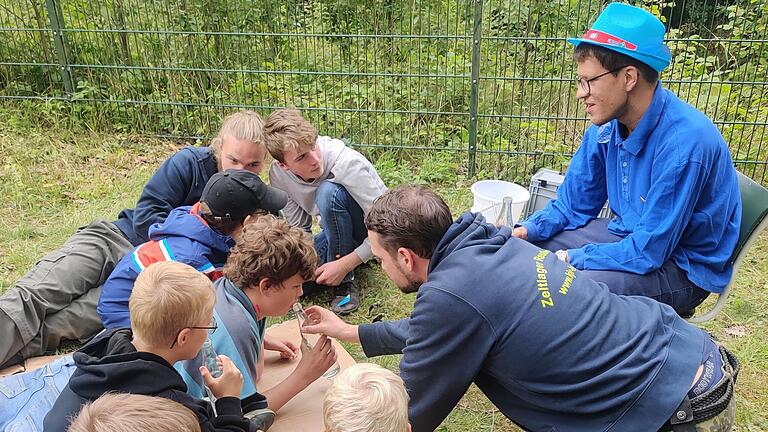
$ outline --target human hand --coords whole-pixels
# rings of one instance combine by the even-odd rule
[[[555,254],[557,257],[558,258],[564,262],[567,263],[569,262],[569,259],[567,250],[559,250],[555,252]]]
[[[523,227],[525,226],[521,226],[513,229],[512,234],[515,237],[519,238],[523,240],[527,240],[528,236],[528,233],[527,228]]]
[[[348,272],[352,270],[347,268],[342,259],[339,259],[334,261],[328,262],[318,267],[315,273],[316,278],[315,282],[318,284],[338,287]]]
[[[219,355],[216,360],[222,372],[218,378],[214,378],[205,366],[200,366],[200,372],[206,385],[211,391],[216,398],[228,397],[230,396],[239,398],[243,387],[243,376],[241,372],[227,356],[223,355]]]
[[[302,331],[307,334],[323,334],[343,341],[360,343],[356,325],[348,324],[331,311],[319,306],[312,306],[306,309],[307,321],[302,326]]]
[[[275,351],[280,353],[280,358],[290,360],[296,358],[299,353],[299,349],[294,343],[290,341],[286,341],[278,340],[269,336],[264,337],[263,345],[265,350]]]
[[[314,346],[311,351],[305,344],[301,344],[301,359],[295,371],[304,381],[307,384],[313,382],[329,369],[337,361],[337,356],[331,340],[328,336],[323,335],[316,340]]]

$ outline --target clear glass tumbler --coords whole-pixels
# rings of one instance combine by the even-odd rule
[[[303,344],[310,350],[312,350],[319,337],[318,335],[314,335],[304,334],[302,331],[302,325],[309,320],[309,319],[301,304],[297,301],[292,308],[296,315],[299,328]],[[330,379],[336,376],[340,370],[340,365],[336,361],[322,376],[327,379]]]

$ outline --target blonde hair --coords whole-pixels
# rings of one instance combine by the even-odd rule
[[[264,123],[262,117],[254,111],[244,110],[230,114],[224,119],[221,127],[216,136],[211,142],[210,146],[216,160],[220,162],[220,154],[225,136],[229,136],[238,140],[248,141],[261,146],[265,146],[264,131]]]
[[[311,238],[301,229],[271,215],[261,215],[245,226],[237,243],[231,250],[223,271],[224,275],[242,290],[257,285],[262,278],[267,278],[272,285],[276,285],[299,273],[304,280],[313,279],[318,260]]]
[[[408,396],[402,379],[394,373],[378,365],[369,363],[361,363],[349,367],[336,377],[326,395],[323,405],[324,420],[326,432],[404,432],[408,430]]]
[[[266,145],[268,151],[273,158],[279,162],[284,163],[284,151],[291,150],[298,152],[310,150],[315,145],[318,135],[317,129],[301,115],[299,111],[295,109],[279,109],[272,112],[266,120],[264,130]]]
[[[162,346],[171,345],[182,328],[198,325],[212,314],[215,298],[213,286],[208,278],[190,266],[178,262],[165,261],[152,264],[142,271],[136,279],[129,302],[131,325],[134,333],[144,341],[153,346]]]
[[[191,410],[172,400],[160,397],[132,394],[106,393],[94,401],[84,405],[77,416],[73,420],[68,429],[69,432],[166,432],[187,431],[200,432],[199,420]]]

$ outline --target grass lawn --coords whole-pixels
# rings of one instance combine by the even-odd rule
[[[74,132],[59,129],[37,130],[8,122],[0,127],[0,293],[8,288],[47,251],[57,248],[79,227],[97,218],[113,219],[122,208],[132,207],[143,185],[159,163],[178,146],[167,142],[130,136],[104,135],[86,131]],[[768,289],[768,235],[763,235],[739,273],[739,281],[724,313],[706,327],[736,353],[743,365],[737,388],[737,431],[768,431],[768,380],[764,371],[768,368],[768,307],[765,293]],[[384,155],[376,163],[389,187],[403,181],[428,183],[440,192],[457,215],[471,206],[470,181],[458,175],[455,161],[441,154],[422,160],[417,164],[401,163],[389,155]],[[353,322],[368,322],[378,315],[388,320],[407,317],[416,295],[402,295],[376,265],[363,266],[356,275],[364,293],[362,307],[348,319]],[[513,431],[518,429],[508,420],[473,386],[439,430],[452,431]],[[397,370],[399,355],[370,359],[393,370]],[[358,361],[366,360],[358,346],[346,346]],[[318,295],[308,300],[322,305],[329,297]]]

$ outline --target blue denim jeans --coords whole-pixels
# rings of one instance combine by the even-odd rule
[[[328,181],[324,181],[319,186],[316,195],[316,204],[320,214],[322,231],[314,237],[314,245],[322,264],[333,261],[350,253],[367,238],[367,231],[364,224],[364,211],[342,185]],[[352,271],[345,276],[342,282],[347,282],[355,279]]]
[[[72,356],[65,356],[43,367],[33,371],[8,376],[0,380],[0,431],[7,432],[32,432],[43,431],[43,420],[68,382],[76,368]]]
[[[605,284],[612,293],[623,295],[636,295],[648,297],[671,306],[680,314],[688,313],[708,297],[709,292],[697,286],[688,280],[686,272],[682,269],[670,258],[658,269],[643,275],[620,271],[582,270],[580,273],[594,280]],[[599,218],[593,220],[583,227],[572,231],[563,231],[550,239],[533,243],[542,248],[552,251],[579,248],[587,244],[619,242],[622,238],[609,233],[607,226],[611,219]]]

